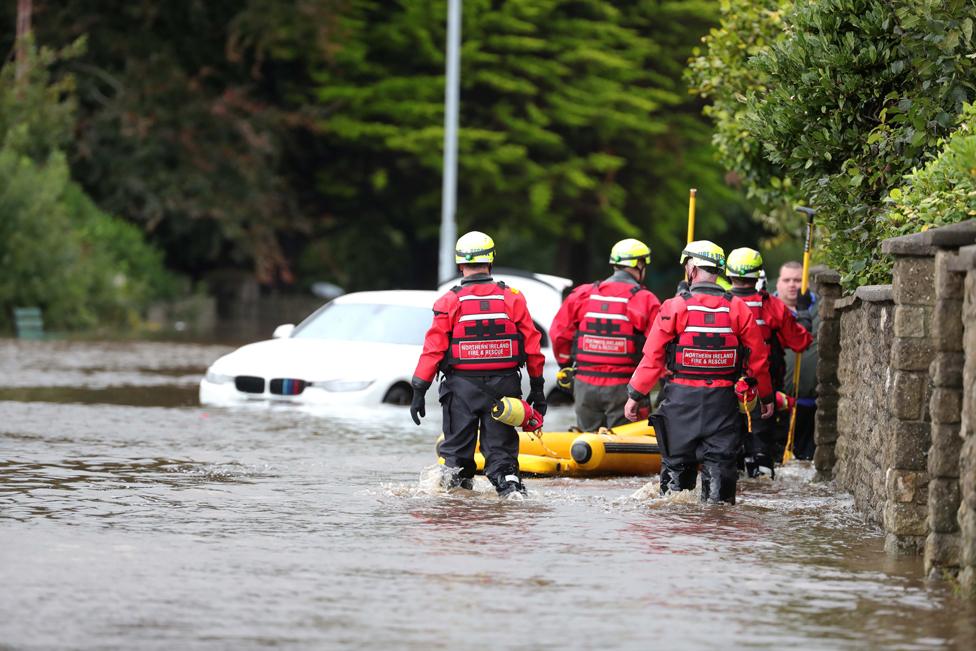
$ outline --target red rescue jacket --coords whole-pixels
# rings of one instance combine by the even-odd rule
[[[488,374],[504,372],[525,364],[530,378],[542,377],[544,361],[540,346],[541,336],[532,321],[522,294],[485,274],[477,274],[463,279],[460,285],[443,294],[433,305],[433,322],[425,338],[424,347],[414,374],[416,378],[426,382],[432,382],[438,370]]]
[[[769,353],[769,364],[771,381],[775,390],[780,390],[784,387],[786,366],[785,349],[801,352],[811,345],[813,336],[797,322],[795,316],[787,305],[777,298],[764,291],[758,291],[752,288],[733,288],[732,294],[742,299],[750,309],[766,343]]]
[[[743,365],[741,345],[731,319],[731,296],[726,294],[719,297],[708,294],[684,292],[678,296],[683,300],[687,318],[683,328],[666,347],[666,365],[673,378],[697,380],[726,380],[734,383],[740,376]]]
[[[665,373],[676,384],[722,388],[732,387],[738,375],[745,374],[757,379],[759,395],[765,401],[772,400],[773,392],[768,371],[767,348],[749,307],[741,300],[727,293],[720,286],[710,283],[695,283],[689,292],[665,301],[648,335],[641,361],[630,380],[629,393],[645,395]]]
[[[639,361],[646,335],[660,307],[660,303],[654,294],[639,284],[626,272],[617,272],[609,279],[577,287],[566,299],[555,316],[550,329],[555,357],[561,365],[566,365],[574,358],[577,366],[576,380],[600,386],[626,384]]]
[[[508,288],[502,283],[495,283],[493,289],[491,284],[471,284],[452,288],[459,302],[456,319],[450,335],[450,344],[442,364],[445,370],[468,371],[487,371],[515,369],[525,362],[524,338],[516,324],[508,313],[504,298],[504,291]]]

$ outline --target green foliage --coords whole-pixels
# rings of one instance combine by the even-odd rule
[[[167,264],[200,278],[217,267],[251,267],[265,284],[290,284],[294,268],[307,280],[328,279],[348,288],[431,285],[434,279],[440,211],[446,0],[307,0],[292,4],[269,0],[214,0],[206,2],[123,3],[111,11],[96,2],[46,3],[34,22],[38,41],[63,46],[84,34],[90,47],[67,65],[77,82],[78,127],[66,147],[73,175],[99,207],[141,226],[166,252]],[[503,264],[568,274],[581,279],[604,273],[608,247],[619,238],[636,235],[649,241],[662,268],[671,271],[684,238],[688,187],[699,187],[699,235],[720,239],[732,232],[752,245],[758,230],[716,163],[700,101],[688,94],[681,75],[696,40],[716,21],[718,6],[713,0],[506,0],[466,0],[463,8],[459,229],[478,227],[491,232],[500,244]],[[0,5],[0,13],[12,27],[13,4]]]
[[[909,182],[905,187],[892,189],[887,200],[888,207],[884,219],[886,235],[891,236],[917,232],[932,226],[949,224],[976,218],[976,106],[968,105],[964,111],[958,128],[944,141],[943,146],[937,157],[920,169],[916,169],[905,179]]]
[[[288,13],[293,25],[303,27],[302,38],[313,39],[319,15],[307,13],[308,6],[328,4],[316,0],[296,9],[285,3],[215,0],[206,2],[126,3],[110,10],[95,2],[51,3],[36,17],[35,28],[40,43],[61,43],[84,35],[90,45],[84,54],[68,64],[78,85],[79,129],[69,151],[73,174],[102,209],[138,224],[166,251],[169,265],[200,277],[208,269],[221,266],[251,267],[262,281],[290,280],[290,265],[280,243],[280,234],[300,232],[305,226],[295,192],[282,172],[283,142],[301,116],[286,114],[276,84],[289,79],[286,70],[272,70],[264,77],[265,56],[284,56],[270,25],[259,43],[236,31],[257,19],[277,20]]]
[[[766,225],[776,232],[792,232],[801,227],[802,220],[792,219],[793,184],[790,178],[763,156],[763,144],[749,129],[745,121],[748,113],[747,96],[762,96],[768,91],[769,79],[767,74],[752,63],[752,58],[768,49],[770,45],[785,38],[785,15],[793,5],[793,0],[721,0],[721,23],[702,38],[703,48],[695,48],[686,73],[692,92],[710,101],[702,112],[716,123],[713,138],[719,160],[726,169],[731,170],[735,181],[745,189],[748,196],[764,209],[758,215]]]
[[[174,279],[164,270],[161,253],[147,245],[138,229],[99,210],[70,177],[68,163],[58,147],[69,138],[73,127],[73,81],[69,78],[52,79],[48,70],[73,52],[56,53],[43,49],[31,56],[28,76],[16,81],[12,63],[0,70],[0,226],[0,320],[0,329],[8,328],[12,307],[41,306],[47,326],[54,329],[90,328],[101,325],[131,325],[138,321],[140,311],[151,300],[172,291]]]
[[[469,0],[463,10],[459,152],[459,231],[480,227],[500,242],[504,264],[569,273],[579,278],[602,272],[610,243],[625,236],[643,236],[666,261],[681,248],[688,187],[701,189],[701,231],[719,239],[729,226],[746,225],[747,217],[712,160],[706,129],[681,82],[683,64],[697,35],[714,20],[713,9],[698,2],[605,2],[594,0],[514,0],[503,3]],[[412,269],[411,284],[430,283],[434,266],[410,263],[435,259],[440,206],[446,2],[440,1],[394,3],[351,2],[338,23],[344,46],[314,69],[314,102],[320,107],[323,148],[333,154],[319,166],[318,189],[327,202],[330,218],[320,226],[322,266],[350,270],[341,283],[363,282],[356,270],[375,262],[377,250],[392,264]],[[353,246],[368,231],[371,247]]]
[[[731,73],[722,70],[724,50],[719,48],[713,61],[700,64],[720,80],[727,77],[742,86],[741,78],[759,80],[759,85],[745,91],[743,111],[717,115],[727,130],[734,121],[742,125],[740,137],[762,147],[742,146],[734,150],[742,159],[729,158],[756,188],[755,197],[803,200],[818,208],[823,235],[821,259],[842,271],[846,286],[886,281],[891,264],[880,255],[880,240],[891,234],[885,200],[904,175],[933,155],[967,100],[976,96],[976,66],[972,65],[974,0],[818,0],[797,4],[787,16],[782,36],[762,45],[750,60],[733,59]],[[718,80],[705,87],[722,94],[723,107],[729,104]]]

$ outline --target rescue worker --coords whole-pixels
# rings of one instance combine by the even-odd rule
[[[729,253],[726,263],[726,273],[732,284],[731,294],[742,299],[750,309],[766,344],[769,357],[769,370],[773,391],[782,391],[785,385],[786,349],[796,352],[801,352],[811,345],[813,339],[810,333],[800,325],[791,310],[784,302],[762,290],[756,289],[764,265],[760,252],[750,248],[738,248]],[[782,458],[780,439],[784,441],[790,413],[781,413],[767,420],[751,419],[752,433],[748,432],[746,416],[741,417],[745,452],[744,465],[748,477],[757,477],[766,470],[771,478],[775,476],[774,462]]]
[[[576,366],[573,388],[577,425],[581,430],[592,432],[602,427],[612,428],[626,423],[624,408],[627,398],[626,385],[640,359],[647,332],[660,308],[660,302],[654,294],[642,286],[651,252],[648,246],[636,239],[625,239],[612,246],[609,261],[614,271],[607,279],[578,287],[566,298],[553,320],[550,330],[554,354],[561,367]]]
[[[459,238],[456,244],[455,259],[462,275],[461,282],[434,302],[432,327],[427,332],[422,352],[412,380],[413,396],[410,412],[416,425],[425,414],[425,395],[438,371],[444,374],[439,386],[439,400],[442,406],[444,439],[438,448],[445,465],[444,488],[472,488],[476,468],[474,454],[480,431],[480,448],[486,459],[485,474],[501,496],[525,492],[518,468],[519,436],[513,427],[491,418],[491,406],[500,396],[521,397],[521,365],[527,365],[531,390],[526,400],[543,415],[546,410],[543,373],[544,358],[540,350],[541,337],[529,314],[524,296],[514,289],[493,280],[490,274],[495,255],[494,241],[482,232],[472,231]]]
[[[630,421],[637,420],[640,403],[659,379],[667,373],[668,379],[662,390],[664,397],[657,411],[650,418],[662,449],[661,495],[695,488],[699,462],[702,466],[701,501],[734,503],[737,478],[736,460],[739,447],[738,408],[733,386],[744,373],[756,379],[759,398],[762,403],[761,418],[769,418],[774,412],[774,396],[769,376],[766,347],[749,307],[715,283],[725,264],[724,251],[714,243],[704,240],[688,243],[680,258],[690,288],[663,304],[647,338],[641,362],[630,380],[625,414]]]

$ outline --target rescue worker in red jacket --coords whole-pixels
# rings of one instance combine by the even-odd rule
[[[726,264],[726,274],[732,282],[732,295],[741,298],[750,309],[766,344],[769,357],[769,369],[773,391],[782,391],[785,383],[785,348],[798,353],[804,351],[813,341],[812,335],[798,323],[790,308],[779,299],[755,288],[762,272],[763,262],[760,252],[750,248],[738,248],[729,253]],[[783,457],[779,439],[785,440],[784,424],[788,428],[788,416],[784,419],[781,414],[767,420],[752,419],[752,433],[748,432],[746,416],[742,417],[745,471],[751,477],[758,477],[765,470],[771,478],[775,476],[774,461]]]
[[[480,448],[486,459],[485,473],[501,497],[525,492],[519,473],[518,461],[519,437],[514,428],[490,417],[492,405],[499,396],[521,397],[521,366],[526,365],[530,379],[530,391],[526,401],[542,414],[547,410],[543,374],[544,358],[540,349],[541,337],[529,314],[524,296],[514,289],[493,280],[490,274],[495,255],[494,241],[484,233],[472,231],[457,240],[455,259],[463,276],[460,283],[440,297],[433,306],[434,315],[412,382],[414,392],[410,413],[416,425],[425,414],[425,395],[438,371],[444,374],[439,386],[439,400],[442,406],[444,439],[438,449],[445,465],[444,488],[471,488],[476,468],[474,454],[480,431]]]
[[[662,390],[663,400],[650,420],[662,449],[661,494],[695,488],[698,464],[702,465],[701,501],[734,503],[737,478],[736,460],[740,443],[738,408],[733,385],[743,373],[755,378],[762,405],[762,418],[769,418],[774,412],[774,397],[769,377],[766,347],[749,307],[715,283],[725,264],[725,252],[711,241],[696,241],[688,244],[680,256],[690,288],[663,304],[647,338],[641,362],[630,380],[625,415],[632,421],[637,420],[639,405],[659,379],[667,373],[668,380]]]
[[[602,427],[612,428],[626,423],[624,408],[627,398],[626,386],[641,357],[641,351],[649,329],[660,308],[660,302],[656,296],[641,285],[650,261],[650,249],[641,240],[625,239],[613,245],[609,261],[615,271],[607,279],[578,287],[567,297],[554,318],[550,330],[554,354],[560,366],[567,367],[575,363],[574,400],[578,427],[584,431],[595,431]]]

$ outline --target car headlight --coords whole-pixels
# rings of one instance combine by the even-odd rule
[[[235,377],[231,375],[216,373],[208,369],[205,375],[205,380],[210,383],[218,384],[234,383]]]
[[[333,392],[343,392],[360,391],[369,387],[375,381],[371,380],[344,380],[339,379],[335,380],[319,381],[312,383],[313,387],[321,388]]]

